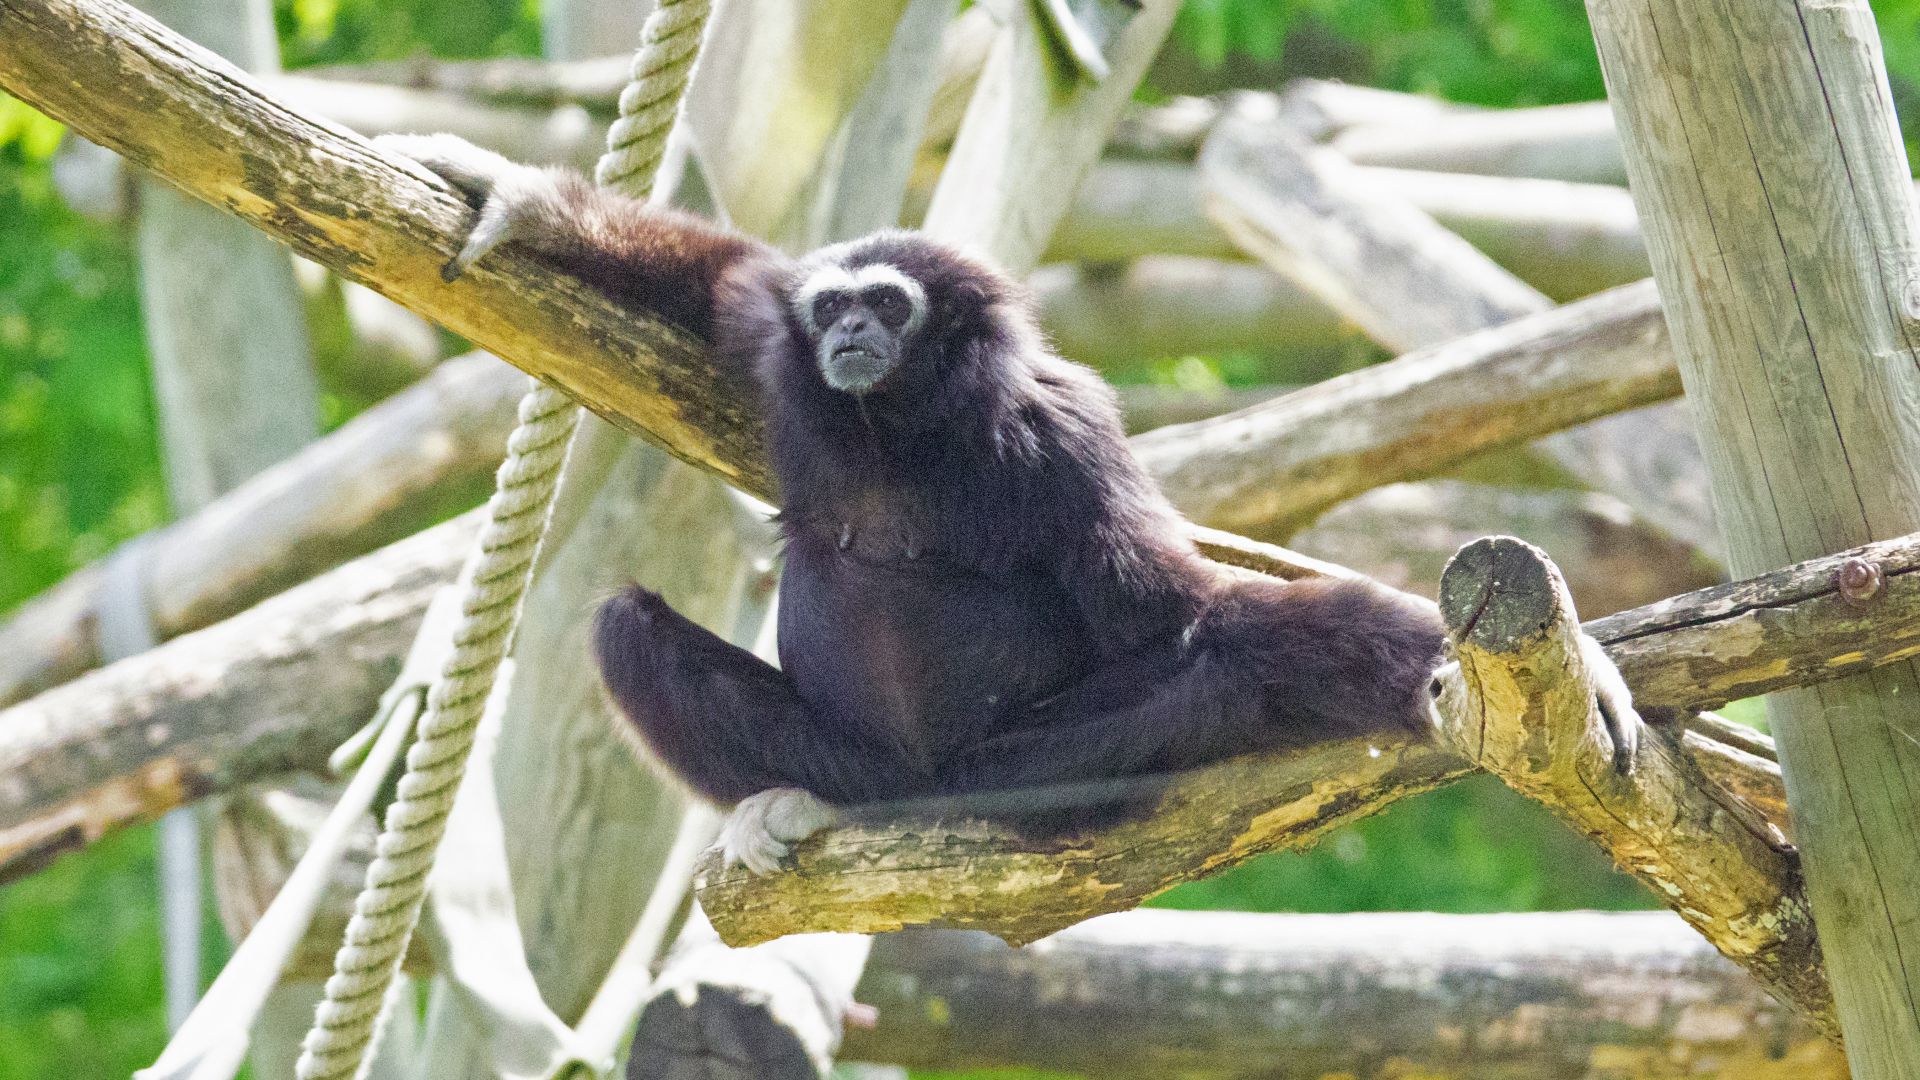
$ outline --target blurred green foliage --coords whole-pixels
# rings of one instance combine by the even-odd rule
[[[0,613],[163,518],[164,504],[130,243],[122,226],[85,220],[64,207],[53,190],[50,162],[61,128],[0,94]],[[1170,52],[1190,69],[1238,71],[1246,59],[1275,82],[1294,74],[1328,75],[1495,107],[1597,98],[1603,92],[1581,0],[1186,0]],[[1412,801],[1343,832],[1309,854],[1265,859],[1161,898],[1162,906],[1314,911],[1418,909],[1480,911],[1644,906],[1649,898],[1580,839],[1496,784],[1480,780]],[[135,828],[0,891],[0,1080],[121,1076],[149,1062],[163,1039],[150,830]],[[536,0],[276,0],[276,15],[287,67],[396,58],[424,52],[452,58],[535,53],[539,39]],[[1877,0],[1896,99],[1910,132],[1920,86],[1920,0]],[[1265,375],[1256,356],[1173,358],[1135,374],[1184,385],[1256,383]]]

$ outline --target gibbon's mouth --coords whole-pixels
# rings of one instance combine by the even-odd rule
[[[868,346],[857,344],[846,344],[834,348],[821,368],[826,382],[835,389],[853,394],[864,394],[873,390],[890,374],[893,365],[890,359]]]

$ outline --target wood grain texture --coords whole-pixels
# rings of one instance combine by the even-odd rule
[[[162,641],[210,625],[346,561],[404,537],[445,512],[471,505],[483,498],[527,382],[523,375],[491,356],[476,355],[444,363],[418,385],[373,408],[204,508],[141,539],[149,578],[147,600],[155,634]],[[0,629],[0,706],[84,674],[101,663],[95,637],[96,599],[106,560],[75,573],[23,606]]]
[[[1650,271],[1631,197],[1623,188],[1600,184],[1361,166],[1350,172],[1369,188],[1413,205],[1553,299],[1569,300],[1647,277]],[[1200,172],[1188,162],[1109,157],[1091,170],[1049,244],[1048,260],[1114,261],[1161,253],[1221,257],[1240,254],[1240,248],[1203,212]]]
[[[1178,7],[1177,0],[1143,0],[1104,50],[1111,71],[1098,83],[1076,79],[1057,54],[1028,4],[1012,5],[990,51],[953,144],[951,160],[960,166],[945,169],[921,225],[931,236],[993,253],[996,263],[1018,276],[1035,267],[1059,218],[1065,213],[1075,187],[1091,166],[1168,31]]]
[[[1333,828],[1377,811],[1396,799],[1434,788],[1465,773],[1469,766],[1450,754],[1406,737],[1331,742],[1296,754],[1237,758],[1180,776],[1158,801],[1150,817],[1054,844],[1040,846],[974,821],[901,819],[882,826],[835,829],[797,845],[796,870],[758,878],[739,867],[724,869],[711,851],[695,879],[702,905],[724,940],[737,946],[794,933],[834,930],[870,933],[920,926],[985,930],[1016,944],[1032,941],[1095,915],[1127,909],[1174,885],[1214,873],[1266,851],[1310,845]]]
[[[0,878],[12,878],[93,841],[109,829],[151,817],[206,794],[252,780],[323,766],[330,752],[365,723],[373,704],[397,673],[433,591],[452,579],[479,526],[470,514],[329,573],[216,627],[191,634],[0,712]]]
[[[1404,351],[1446,341],[1552,307],[1552,301],[1497,266],[1492,260],[1403,200],[1367,197],[1367,182],[1348,160],[1268,118],[1237,112],[1215,125],[1197,163],[1205,212],[1240,247],[1308,289],[1389,349]]]
[[[1657,294],[1650,282],[1628,286],[1316,384],[1288,396],[1222,417],[1151,433],[1136,440],[1135,451],[1187,516],[1226,528],[1272,536],[1285,535],[1340,501],[1392,480],[1424,477],[1474,452],[1523,442],[1581,422],[1674,396],[1680,390]]]
[[[1591,0],[1589,10],[1651,256],[1699,428],[1733,572],[1745,576],[1920,530],[1920,259],[1909,167],[1900,138],[1873,16],[1865,0],[1764,0],[1758,3]],[[1854,1074],[1860,1080],[1910,1077],[1920,1053],[1920,800],[1920,671],[1907,659],[1862,675],[1774,695],[1768,705]]]
[[[1588,630],[1606,645],[1639,696],[1686,710],[1713,709],[1733,700],[1831,680],[1920,656],[1920,533],[1841,552],[1740,581],[1706,588],[1588,623]],[[1867,573],[1867,567],[1878,582],[1867,595],[1846,596],[1841,584],[1847,575]]]
[[[1778,1003],[1675,916],[1663,912],[1466,915],[1406,914],[1281,915],[1143,910],[1098,918],[1017,951],[985,935],[914,931],[879,939],[858,996],[879,1009],[876,1026],[850,1031],[843,1057],[954,1071],[1020,1067],[1116,1080],[1321,1080],[1328,1077],[1418,1076],[1427,1080],[1526,1080],[1599,1076],[1628,1080],[1683,1076],[1709,1080],[1846,1080],[1843,1052]]]
[[[115,0],[5,0],[0,5],[0,86],[182,189],[240,216],[323,265],[434,318],[450,329],[554,384],[604,416],[753,492],[769,492],[759,431],[743,374],[713,368],[697,342],[663,324],[617,309],[601,295],[506,248],[452,284],[441,282],[438,269],[457,248],[472,214],[443,184],[409,161],[386,157],[352,134],[272,100],[252,78]],[[93,92],[102,80],[115,86],[111,95]]]
[[[1440,604],[1460,666],[1443,675],[1439,716],[1441,740],[1585,834],[1731,958],[1830,1036],[1839,1031],[1794,851],[1778,828],[1707,780],[1691,757],[1650,729],[1637,730],[1639,749],[1630,774],[1615,769],[1615,748],[1600,718],[1572,604],[1557,570],[1540,550],[1512,538],[1490,538],[1462,548],[1443,575]]]

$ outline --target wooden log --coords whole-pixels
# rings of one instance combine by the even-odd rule
[[[1276,125],[1245,114],[1216,128],[1201,164],[1206,185],[1222,204],[1239,203],[1238,217],[1257,212],[1265,221],[1250,250],[1356,321],[1378,341],[1396,347],[1440,345],[1455,335],[1497,325],[1521,313],[1547,311],[1551,303],[1413,206],[1354,182],[1350,169],[1328,151],[1305,148]],[[1608,441],[1618,437],[1642,440],[1671,428],[1692,457],[1684,416],[1668,409],[1617,422],[1581,441],[1555,435],[1541,445],[1551,460],[1575,476],[1587,475],[1595,457],[1613,456]],[[1667,494],[1665,484],[1648,493],[1639,477],[1631,474],[1615,492],[1643,512]],[[1393,253],[1405,261],[1399,272],[1382,274],[1364,253]]]
[[[1161,357],[1245,349],[1283,352],[1305,364],[1328,368],[1358,345],[1352,332],[1328,308],[1270,270],[1241,262],[1170,255],[1141,259],[1124,266],[1083,266],[1064,264],[1040,267],[1028,280],[1042,324],[1061,356],[1098,366],[1136,364]]]
[[[944,170],[921,227],[935,238],[974,245],[993,254],[998,265],[1020,275],[1035,267],[1077,184],[1098,157],[1107,136],[1169,30],[1178,5],[1174,0],[1146,0],[1136,6],[1104,51],[1111,72],[1096,84],[1074,78],[1025,4],[1007,8],[1008,22],[994,43],[953,144],[951,158],[961,166]]]
[[[1309,290],[1396,352],[1435,344],[1551,307],[1550,300],[1501,270],[1491,260],[1408,204],[1391,199],[1367,198],[1364,179],[1338,153],[1313,145],[1270,118],[1241,111],[1215,125],[1199,160],[1203,205],[1209,217],[1240,246]]]
[[[1606,101],[1465,113],[1441,119],[1356,125],[1332,138],[1330,145],[1356,163],[1427,170],[1552,179],[1621,185],[1626,182],[1613,115]]]
[[[12,879],[121,825],[143,820],[207,794],[253,780],[323,766],[330,751],[364,724],[374,703],[398,670],[433,590],[451,580],[478,527],[470,514],[331,572],[217,626],[181,638],[0,712],[0,879]]]
[[[1605,185],[1362,166],[1353,172],[1372,190],[1415,206],[1553,299],[1564,301],[1647,277],[1650,270],[1630,195],[1622,188]],[[1203,211],[1198,170],[1184,162],[1107,158],[1090,173],[1049,245],[1049,260],[1115,261],[1156,254],[1232,257],[1240,249]]]
[[[1846,550],[1734,583],[1699,590],[1593,622],[1589,630],[1608,647],[1639,695],[1686,710],[1715,709],[1729,701],[1832,680],[1845,674],[1901,663],[1920,654],[1920,534]],[[1781,653],[1775,647],[1786,639],[1813,645],[1807,652]],[[1823,663],[1811,659],[1823,653],[1829,658]]]
[[[555,61],[523,57],[498,57],[479,60],[449,60],[422,54],[402,59],[316,66],[300,70],[301,77],[325,81],[386,84],[419,90],[448,93],[495,105],[535,109],[577,104],[609,117],[615,112],[618,95],[630,80],[632,53],[623,47],[631,42],[603,42],[603,48],[614,47],[616,52],[579,59]]]
[[[1599,617],[1719,584],[1723,575],[1689,545],[1664,534],[1657,525],[1636,517],[1622,502],[1608,495],[1564,489],[1513,489],[1456,480],[1437,480],[1380,487],[1339,505],[1292,538],[1291,546],[1301,553],[1343,562],[1388,585],[1430,597],[1436,595],[1440,574],[1451,552],[1489,532],[1513,534],[1554,553],[1581,610]]]
[[[148,572],[147,601],[156,636],[165,640],[212,624],[351,558],[398,540],[444,513],[471,505],[482,497],[513,422],[513,407],[526,385],[525,377],[491,356],[477,355],[446,362],[418,386],[372,409],[208,507],[140,540]],[[23,607],[0,630],[0,706],[77,677],[101,663],[95,632],[97,596],[106,575],[106,560],[79,571]]]
[[[329,178],[350,188],[361,174],[390,167],[332,134],[267,109],[184,110],[169,122],[128,125],[129,116],[110,105],[92,105],[59,77],[76,55],[117,57],[106,65],[123,76],[123,94],[110,100],[139,102],[150,114],[166,98],[160,87],[171,86],[188,100],[205,105],[193,92],[201,85],[199,59],[156,28],[110,4],[92,4],[82,12],[63,0],[6,0],[0,15],[9,33],[9,48],[0,54],[0,80],[13,87],[29,86],[28,95],[41,104],[56,102],[55,111],[84,118],[96,136],[115,125],[153,137],[116,133],[110,140],[145,153],[157,165],[176,160],[160,150],[183,131],[222,131],[215,118],[247,118],[224,134],[255,136],[237,141],[252,151],[243,170],[231,156],[194,159],[198,167],[180,166],[169,171],[192,187],[196,176],[211,195],[231,194],[242,211],[251,211],[259,220],[299,233],[301,243],[317,253],[328,250],[335,260],[385,269],[384,256],[409,269],[394,280],[423,282],[436,256],[411,251],[399,238],[410,234],[439,244],[438,257],[444,257],[456,218],[449,200],[445,204],[422,196],[432,189],[398,184],[402,202],[424,215],[442,215],[425,225],[408,215],[404,225],[389,216],[390,204],[377,199],[348,201],[355,208],[351,226],[332,231],[318,226],[340,204],[327,204],[317,193],[332,191]],[[547,295],[550,306],[531,305],[537,315],[564,324],[554,317],[562,310],[585,315],[571,330],[557,324],[551,334],[541,334],[540,320],[522,318],[512,324],[515,331],[530,331],[538,345],[516,355],[610,411],[621,411],[606,399],[626,395],[627,382],[603,378],[600,395],[592,393],[597,368],[553,351],[556,342],[578,345],[583,355],[600,356],[607,345],[652,343],[668,349],[691,344],[628,314],[617,318],[604,304],[561,281]],[[649,399],[644,392],[622,404],[648,414],[659,436],[693,459],[711,460],[723,472],[752,487],[751,467],[738,464],[759,460],[751,451],[720,458],[711,432],[741,430],[738,416],[718,403],[743,400],[736,387],[710,378],[680,397],[667,374],[686,377],[681,365],[659,365],[657,353],[647,353],[633,368],[656,376],[649,389],[666,393]],[[464,318],[480,328],[504,334],[498,310],[474,312],[451,300],[440,308],[431,297],[466,296],[472,299],[493,288],[497,307],[526,317],[528,304],[516,305],[502,278],[490,284],[485,279],[447,293],[424,293],[426,306],[466,312]],[[321,174],[316,186],[273,189],[279,200],[240,197],[250,175],[258,185],[263,177]],[[224,72],[219,85],[249,103],[243,77]],[[312,155],[315,142],[340,149],[344,166]],[[613,333],[588,337],[581,327],[614,327]],[[210,139],[215,148],[234,145],[235,139]],[[515,271],[512,259],[499,259],[503,271]],[[301,219],[301,210],[319,212],[314,220]],[[663,399],[677,402],[673,411],[661,407]],[[304,221],[302,229],[287,229],[290,222]],[[264,117],[287,122],[279,128]]]
[[[1440,605],[1459,661],[1437,710],[1441,739],[1599,844],[1725,954],[1830,1036],[1838,1029],[1795,854],[1780,832],[1747,806],[1717,791],[1690,756],[1665,739],[1637,731],[1638,719],[1626,717],[1627,733],[1640,744],[1629,773],[1615,767],[1621,752],[1602,721],[1570,597],[1557,570],[1539,550],[1513,538],[1491,538],[1463,547],[1442,577]]]
[[[800,934],[742,949],[725,945],[696,907],[654,982],[636,1028],[626,1074],[631,1077],[682,1076],[695,1047],[705,1051],[699,1067],[712,1057],[722,1057],[736,1066],[750,1062],[751,1068],[719,1073],[762,1080],[811,1080],[828,1075],[845,1033],[872,1013],[855,1000],[855,989],[869,958],[872,939],[850,934]]]
[[[1605,1076],[1626,1080],[1679,1076],[1736,1080],[1846,1080],[1843,1052],[1793,1016],[1679,919],[1667,913],[1261,915],[1144,910],[1098,918],[1016,951],[986,935],[917,931],[880,939],[857,995],[877,1009],[877,1024],[850,1032],[843,1055],[934,1070],[1025,1068],[1122,1080],[1317,1080],[1330,1076],[1414,1075],[1435,1080]]]
[[[247,80],[111,0],[4,0],[10,46],[0,57],[0,83],[211,200],[222,203],[322,261],[357,276],[568,391],[628,430],[646,433],[678,456],[715,471],[752,493],[771,496],[750,392],[741,373],[709,366],[692,340],[635,312],[619,312],[592,291],[505,251],[451,287],[438,282],[438,268],[459,238],[468,212],[405,162],[385,161],[364,145],[266,101]],[[116,96],[90,96],[72,85],[62,73],[74,69],[123,71],[128,82]]]
[[[1187,515],[1220,527],[1271,536],[1287,534],[1338,502],[1389,481],[1429,475],[1473,452],[1523,442],[1577,423],[1673,396],[1680,390],[1656,293],[1650,283],[1628,286],[1330,380],[1242,412],[1140,437],[1134,449]]]
[[[1920,529],[1920,429],[1912,412],[1920,392],[1914,347],[1920,300],[1914,252],[1920,242],[1910,178],[1872,12],[1865,0],[1727,5],[1593,1],[1588,9],[1624,141],[1628,170],[1700,429],[1733,569],[1750,575]],[[1860,1080],[1911,1076],[1920,1051],[1920,918],[1913,917],[1920,888],[1920,714],[1920,672],[1911,661],[1768,699],[1768,710],[1804,850],[1808,887],[1848,1041],[1850,1065]],[[1874,589],[1870,572],[1858,578],[1862,596]]]
[[[1590,623],[1587,630],[1606,644],[1649,716],[1679,716],[1722,699],[1749,696],[1779,687],[1783,665],[1797,670],[1796,679],[1834,678],[1912,656],[1916,636],[1912,565],[1920,538],[1908,538],[1728,586],[1720,586]],[[371,645],[355,644],[356,623],[317,630],[319,644],[280,671],[260,653],[278,646],[254,632],[261,613],[289,600],[282,597],[203,634],[211,644],[182,655],[214,655],[220,669],[235,672],[221,685],[168,683],[116,713],[112,695],[136,676],[101,672],[0,714],[0,727],[17,733],[0,765],[0,822],[27,833],[57,831],[77,791],[168,768],[169,743],[146,747],[114,724],[140,728],[208,697],[241,703],[272,690],[258,679],[366,686],[366,697],[316,699],[273,719],[275,738],[298,743],[285,767],[318,767],[334,735],[371,709],[384,674],[395,670],[404,652],[404,633]],[[1766,736],[1708,722],[1693,722],[1687,743],[1710,775],[1744,794],[1778,824],[1784,824],[1784,797]],[[1208,556],[1228,564],[1291,577],[1354,573],[1340,566],[1203,529],[1197,535]],[[315,612],[352,607],[362,581],[392,578],[389,563],[420,559],[413,551],[431,532],[359,561],[298,591]],[[223,741],[218,752],[231,755],[209,767],[197,786],[151,789],[146,803],[102,820],[107,825],[135,819],[141,806],[154,812],[262,773],[243,762],[245,746]],[[1834,602],[1833,575],[1854,562],[1880,567],[1885,591],[1874,591],[1844,632],[1826,633],[1821,614]],[[110,738],[121,757],[93,766],[101,773],[79,786],[40,783],[83,767],[70,759],[92,740]],[[430,555],[432,575],[451,575],[457,551]],[[335,668],[373,668],[378,674],[361,677]],[[1886,651],[1862,650],[1862,642],[1891,642]],[[347,591],[328,601],[323,593],[334,586]],[[90,842],[98,829],[71,842]]]
[[[0,54],[0,85],[187,191],[232,211],[318,262],[432,317],[463,337],[552,382],[598,412],[755,492],[770,490],[744,373],[713,368],[697,342],[667,325],[617,308],[600,294],[506,247],[451,285],[438,272],[463,239],[472,213],[448,188],[412,163],[384,156],[356,137],[273,102],[250,77],[115,0],[4,0],[0,15],[8,46]],[[73,70],[116,73],[118,92],[99,95],[69,77]]]
[[[739,867],[722,868],[715,852],[704,859],[695,881],[703,908],[728,944],[749,945],[790,934],[831,930],[870,933],[919,926],[985,930],[1016,944],[1032,941],[1095,915],[1127,909],[1176,884],[1206,876],[1269,850],[1308,846],[1333,828],[1374,812],[1401,797],[1434,788],[1467,772],[1464,761],[1409,736],[1331,742],[1291,755],[1258,755],[1234,759],[1177,777],[1148,817],[1039,848],[979,822],[906,818],[886,824],[830,830],[796,846],[796,869],[760,878]]]

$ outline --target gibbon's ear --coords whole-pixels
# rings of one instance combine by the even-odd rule
[[[937,302],[938,329],[944,334],[950,334],[979,326],[982,317],[989,307],[1002,298],[999,290],[986,281],[963,279],[948,286]]]

